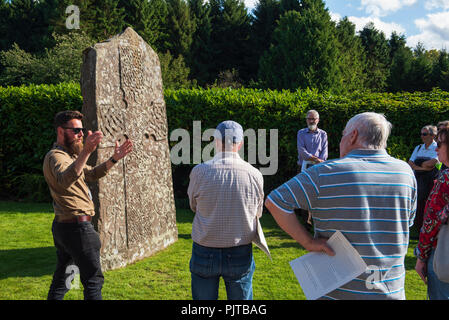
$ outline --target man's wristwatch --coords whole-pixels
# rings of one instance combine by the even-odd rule
[[[111,156],[109,160],[114,164],[115,164],[119,161],[116,160]]]

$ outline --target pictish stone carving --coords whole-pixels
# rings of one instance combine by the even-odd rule
[[[96,205],[97,212],[94,221],[102,241],[101,258],[103,270],[119,268],[150,255],[168,246],[177,240],[176,217],[169,150],[167,121],[160,66],[158,56],[146,42],[131,28],[127,28],[124,32],[104,42],[98,43],[84,51],[81,81],[83,100],[82,112],[85,116],[85,127],[90,130],[101,130],[104,136],[95,154],[91,156],[89,164],[94,165],[107,160],[113,153],[115,141],[122,143],[127,138],[132,139],[134,147],[132,152],[113,167],[106,177],[91,185],[93,199]]]

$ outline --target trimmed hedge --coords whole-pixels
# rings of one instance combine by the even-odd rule
[[[0,88],[0,166],[1,170],[0,181],[0,197],[18,199],[23,198],[36,201],[46,201],[50,200],[49,192],[42,174],[42,167],[43,159],[55,140],[55,131],[53,127],[53,118],[57,111],[68,109],[81,109],[82,101],[79,84],[71,83],[63,83],[56,85],[32,85],[28,86]]]
[[[393,131],[388,143],[388,153],[406,161],[416,145],[420,143],[420,129],[426,124],[435,124],[439,121],[449,119],[449,93],[437,89],[430,92],[402,93],[365,93],[357,92],[343,96],[307,90],[293,92],[285,91],[265,91],[254,89],[195,89],[189,90],[165,90],[169,133],[178,128],[188,129],[192,140],[193,121],[201,121],[201,131],[214,127],[223,120],[232,119],[242,124],[245,129],[278,129],[279,141],[279,166],[276,175],[265,177],[265,188],[267,192],[295,174],[297,153],[296,144],[296,132],[305,126],[305,112],[310,109],[315,109],[321,114],[319,127],[327,131],[329,139],[329,158],[338,157],[341,133],[348,119],[356,114],[367,111],[384,113],[393,126]],[[52,124],[54,113],[66,109],[74,109],[81,110],[82,100],[79,84],[64,83],[56,85],[40,85],[0,88],[0,157],[1,177],[0,196],[24,198],[40,201],[48,201],[49,197],[46,185],[42,177],[42,159],[56,138]],[[192,165],[172,165],[176,198],[185,198],[188,178]],[[169,145],[174,146],[178,141],[172,141]],[[203,141],[203,146],[209,143]]]

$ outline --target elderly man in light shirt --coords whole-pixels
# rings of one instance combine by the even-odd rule
[[[326,161],[328,157],[328,142],[327,133],[323,130],[318,128],[319,118],[319,113],[315,110],[309,110],[306,115],[307,128],[303,128],[297,132],[298,168],[298,173],[316,164]],[[311,218],[310,213],[306,210],[300,208],[295,211],[311,224]],[[307,229],[311,229],[308,225]]]
[[[263,176],[259,171],[241,158],[238,153],[243,144],[243,130],[240,124],[229,120],[220,123],[217,127],[214,135],[217,154],[211,160],[196,166],[191,171],[188,192],[191,208],[195,213],[192,229],[193,248],[190,263],[192,297],[196,300],[216,300],[218,296],[219,280],[222,276],[226,286],[228,300],[252,300],[252,278],[255,268],[252,250],[252,242],[256,236],[257,220],[262,215],[264,195],[263,190]]]
[[[327,160],[328,156],[328,144],[327,133],[323,130],[318,128],[319,118],[319,113],[315,110],[309,110],[306,115],[307,128],[300,129],[297,133],[298,165],[299,166],[298,171],[300,172],[310,166]]]

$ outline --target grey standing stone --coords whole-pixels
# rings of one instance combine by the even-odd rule
[[[98,43],[84,51],[81,80],[81,90],[83,98],[82,112],[85,116],[84,124],[88,130],[101,130],[104,137],[96,152],[89,159],[91,165],[104,162],[112,155],[116,139],[120,144],[128,137],[133,140],[134,150],[112,168],[106,177],[91,185],[92,195],[97,210],[94,223],[99,233],[102,244],[101,259],[103,270],[115,269],[149,256],[175,242],[177,238],[176,217],[169,150],[167,121],[160,66],[158,56],[146,42],[131,28],[127,28],[124,32],[104,42]]]

